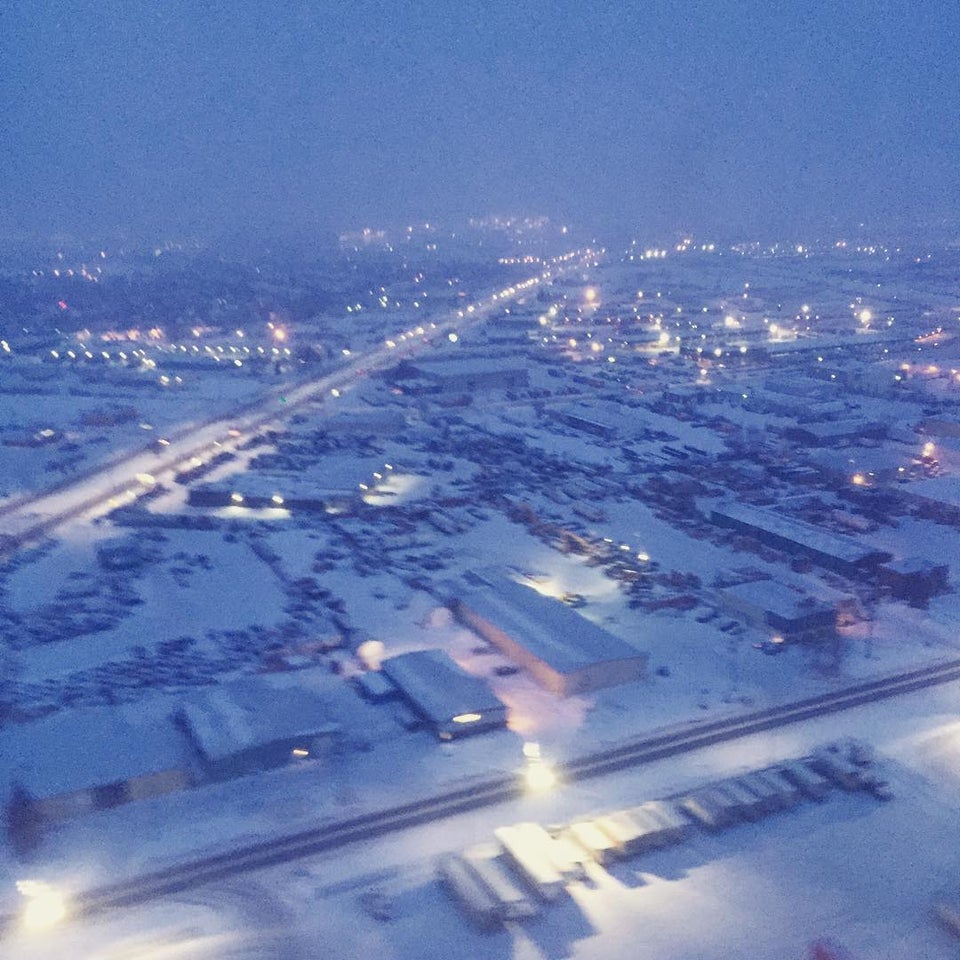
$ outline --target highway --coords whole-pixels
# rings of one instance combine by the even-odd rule
[[[387,368],[403,357],[427,349],[430,341],[482,323],[505,306],[533,293],[539,286],[581,265],[595,254],[590,250],[567,253],[548,262],[542,273],[488,295],[451,313],[446,320],[435,321],[385,339],[382,345],[352,356],[347,364],[320,377],[271,390],[266,396],[217,418],[171,432],[148,448],[127,452],[79,477],[0,507],[0,559],[48,535],[65,523],[84,514],[97,515],[148,493],[162,477],[202,461],[223,450],[232,450],[258,431],[283,421],[301,407],[322,398],[333,398],[331,391],[344,391],[368,372]]]
[[[203,886],[209,883],[305,857],[467,811],[508,801],[521,795],[524,789],[519,775],[498,775],[428,798],[333,822],[323,822],[314,828],[241,847],[225,853],[202,858],[78,893],[71,900],[73,917],[89,917]],[[660,760],[702,748],[960,679],[960,658],[849,686],[845,689],[725,719],[684,724],[652,735],[633,738],[611,747],[568,760],[556,768],[561,783],[569,783]],[[8,929],[15,921],[15,916],[0,917],[0,929]]]

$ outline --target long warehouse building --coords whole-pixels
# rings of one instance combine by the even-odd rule
[[[464,586],[459,595],[451,599],[450,606],[459,619],[529,673],[543,687],[561,696],[591,691],[639,680],[645,676],[648,655],[586,619],[559,601],[542,595],[505,577],[483,578],[473,575],[474,585]]]

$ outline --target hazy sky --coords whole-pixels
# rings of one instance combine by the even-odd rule
[[[392,0],[3,0],[0,4],[0,235],[115,231],[212,233],[238,227],[307,230],[508,212],[541,213],[597,227],[635,227],[644,235],[681,228],[734,234],[802,231],[826,223],[956,217],[960,208],[960,4],[946,0],[672,0],[555,0]]]

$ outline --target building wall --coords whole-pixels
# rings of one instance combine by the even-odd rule
[[[190,780],[185,770],[171,769],[164,771],[160,771],[132,779],[127,784],[127,800],[132,801],[145,799],[184,789],[190,786]]]
[[[49,821],[56,821],[82,815],[95,810],[93,791],[83,790],[36,800],[34,806],[37,812],[42,819]]]
[[[567,678],[534,655],[512,637],[462,604],[457,603],[457,612],[461,619],[476,632],[495,646],[513,662],[528,672],[544,688],[560,696],[567,696]]]

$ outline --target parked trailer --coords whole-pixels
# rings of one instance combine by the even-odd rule
[[[738,814],[744,819],[757,820],[765,813],[763,800],[747,788],[734,780],[728,780],[715,785],[715,789],[727,796],[735,803]]]
[[[831,788],[831,783],[828,779],[805,763],[797,760],[791,760],[780,765],[779,769],[785,778],[789,780],[807,797],[814,800],[821,801],[826,798]]]
[[[615,854],[617,849],[614,840],[594,821],[580,821],[570,825],[568,829],[568,835],[577,844],[593,859],[598,863],[603,864],[608,862]]]
[[[537,824],[520,824],[495,828],[494,834],[508,860],[513,864],[530,887],[542,900],[549,901],[558,899],[564,891],[564,877],[556,867],[540,834],[536,830],[531,832],[529,828],[534,827],[541,830]]]
[[[681,812],[673,801],[665,800],[656,800],[646,802],[636,809],[652,817],[663,826],[663,832],[664,844],[679,843],[689,838],[693,831],[693,825],[689,818]]]
[[[733,824],[737,818],[730,802],[715,792],[708,789],[702,789],[679,799],[679,806],[704,826],[712,830],[717,830],[725,828]]]
[[[656,849],[668,845],[671,841],[663,821],[656,814],[654,810],[643,804],[629,809],[627,812],[643,831],[642,837],[638,840],[638,847],[642,850]]]
[[[437,868],[439,877],[475,926],[482,930],[492,930],[501,924],[501,906],[470,869],[462,858],[456,854],[444,854],[438,859]]]
[[[783,809],[786,805],[776,785],[756,772],[751,772],[738,778],[739,783],[757,796],[765,813],[769,813]]]
[[[538,909],[532,900],[527,896],[513,876],[497,844],[490,843],[473,846],[462,852],[461,857],[467,866],[498,903],[500,919],[513,920],[526,919],[534,916],[538,913]]]
[[[824,751],[818,753],[809,761],[812,768],[847,791],[854,791],[860,789],[863,785],[863,774],[860,768],[836,754]]]
[[[758,772],[773,783],[779,792],[782,800],[785,806],[794,806],[801,800],[802,794],[799,788],[779,771],[775,768],[769,768]]]
[[[646,848],[647,838],[649,834],[649,825],[647,821],[640,823],[629,811],[624,810],[611,813],[598,818],[595,823],[600,830],[611,840],[619,856],[630,856],[639,853]]]

